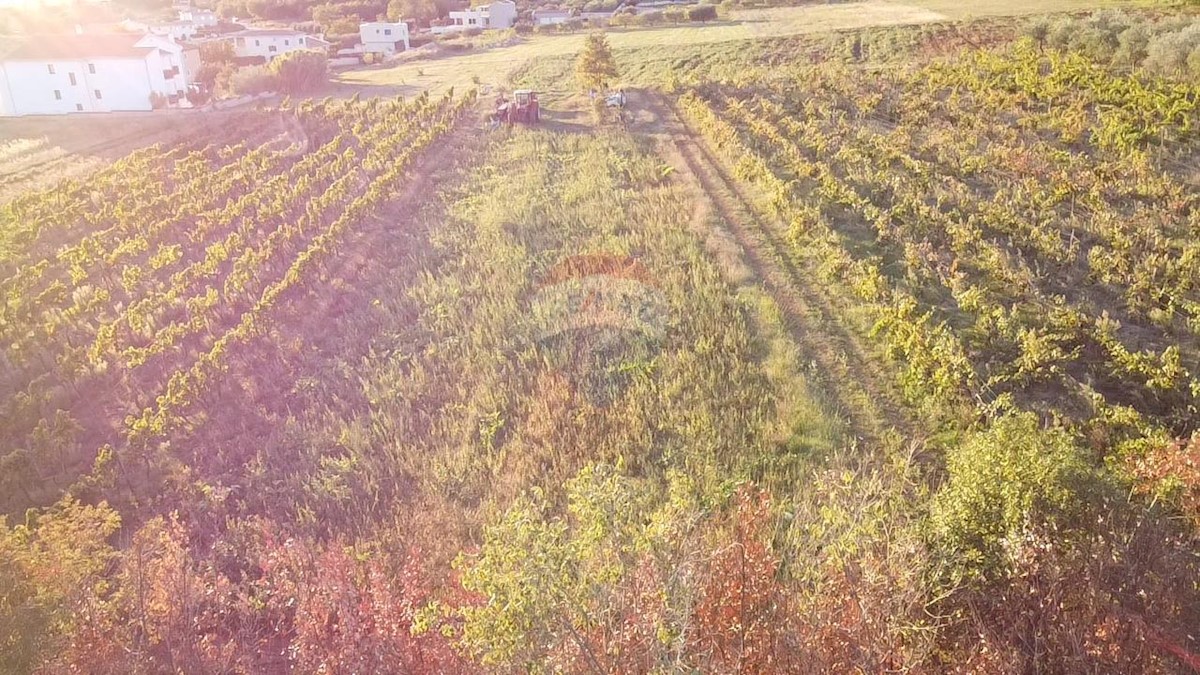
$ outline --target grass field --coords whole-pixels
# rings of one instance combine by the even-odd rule
[[[732,11],[729,20],[711,24],[632,29],[615,29],[607,31],[610,43],[617,50],[644,48],[670,50],[692,46],[817,34],[858,28],[924,24],[942,21],[1079,10],[1101,6],[1138,6],[1145,3],[1120,0],[1073,0],[960,3],[931,0],[920,2],[895,2],[887,0],[872,0],[867,2]],[[391,66],[342,71],[335,80],[340,90],[365,89],[406,94],[424,90],[440,92],[452,87],[466,87],[477,81],[487,85],[502,85],[509,74],[527,63],[573,55],[578,51],[584,38],[583,33],[566,35],[540,35],[521,38],[517,44]]]

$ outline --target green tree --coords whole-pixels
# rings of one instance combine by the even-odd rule
[[[611,82],[618,78],[618,70],[609,44],[603,33],[593,33],[587,37],[583,48],[576,59],[576,74],[580,85],[584,90],[603,89]]]

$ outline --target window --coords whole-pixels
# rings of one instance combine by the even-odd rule
[[[76,111],[83,111],[84,109],[82,104],[77,103],[75,106]]]
[[[278,51],[276,46],[269,46],[268,50],[270,53],[274,53]]]
[[[97,100],[98,100],[102,99],[102,95],[101,90],[97,89],[95,90],[94,91],[94,95]]]
[[[236,39],[236,46],[240,47],[244,47],[245,45],[245,38],[239,37],[237,38]]]
[[[78,85],[77,84],[77,82],[76,78],[75,73],[72,72],[68,74],[69,76],[69,81],[72,86]]]
[[[92,74],[96,74],[96,69],[95,64],[88,64],[89,73]]]
[[[287,39],[284,40],[284,45],[287,46],[289,46],[290,45],[290,41]]]
[[[384,31],[384,35],[388,35],[389,37],[392,33],[392,30],[390,29],[385,29]]]
[[[255,42],[255,46],[261,46],[261,44],[260,40],[256,39]]]
[[[163,74],[164,79],[172,79],[174,76],[174,69],[164,69]]]
[[[61,91],[56,89],[55,91],[54,89],[54,95],[56,100],[62,100],[62,98]]]

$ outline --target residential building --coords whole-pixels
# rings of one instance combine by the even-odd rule
[[[181,21],[187,21],[203,28],[209,28],[217,26],[219,22],[217,15],[211,10],[190,7],[178,10],[178,16]]]
[[[211,24],[205,20],[183,19],[172,21],[153,23],[128,19],[121,22],[121,28],[128,31],[148,33],[169,38],[177,42],[192,41],[212,33],[216,25],[215,15]],[[188,12],[180,10],[182,15]]]
[[[203,27],[191,21],[183,20],[148,25],[147,32],[152,34],[167,37],[177,42],[181,42],[195,39],[202,32]]]
[[[386,22],[370,22],[360,24],[360,40],[363,52],[372,53],[392,54],[398,51],[408,50],[410,46],[408,25],[403,22],[390,23]]]
[[[235,56],[242,58],[261,57],[267,61],[286,53],[294,51],[309,50],[327,51],[331,44],[319,36],[309,35],[296,30],[286,29],[250,29],[221,36],[219,39],[229,41],[233,44]]]
[[[12,116],[120,111],[149,111],[157,105],[174,106],[185,105],[191,77],[185,58],[185,48],[163,36],[128,34],[86,34],[36,35],[27,37],[0,56],[0,116]]]
[[[535,9],[532,13],[532,18],[535,25],[554,25],[566,23],[572,19],[572,13],[568,10],[542,9]]]
[[[509,0],[495,0],[489,4],[481,5],[465,10],[449,12],[448,17],[451,23],[447,26],[437,27],[455,30],[462,30],[474,28],[487,29],[498,29],[511,28],[517,21],[517,11],[516,4]]]

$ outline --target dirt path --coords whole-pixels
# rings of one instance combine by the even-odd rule
[[[865,442],[878,442],[893,430],[914,441],[923,435],[911,411],[903,404],[887,369],[838,318],[837,308],[810,281],[813,275],[789,252],[783,224],[759,216],[745,187],[733,179],[703,141],[691,132],[661,95],[646,91],[637,97],[649,121],[640,121],[636,126],[660,138],[664,156],[676,169],[679,180],[692,187],[702,205],[697,212],[701,218],[713,213],[720,218],[716,241],[733,240],[740,249],[742,261],[777,303],[787,330],[806,361],[813,364],[817,383],[826,399],[835,404],[848,423],[852,433]]]

